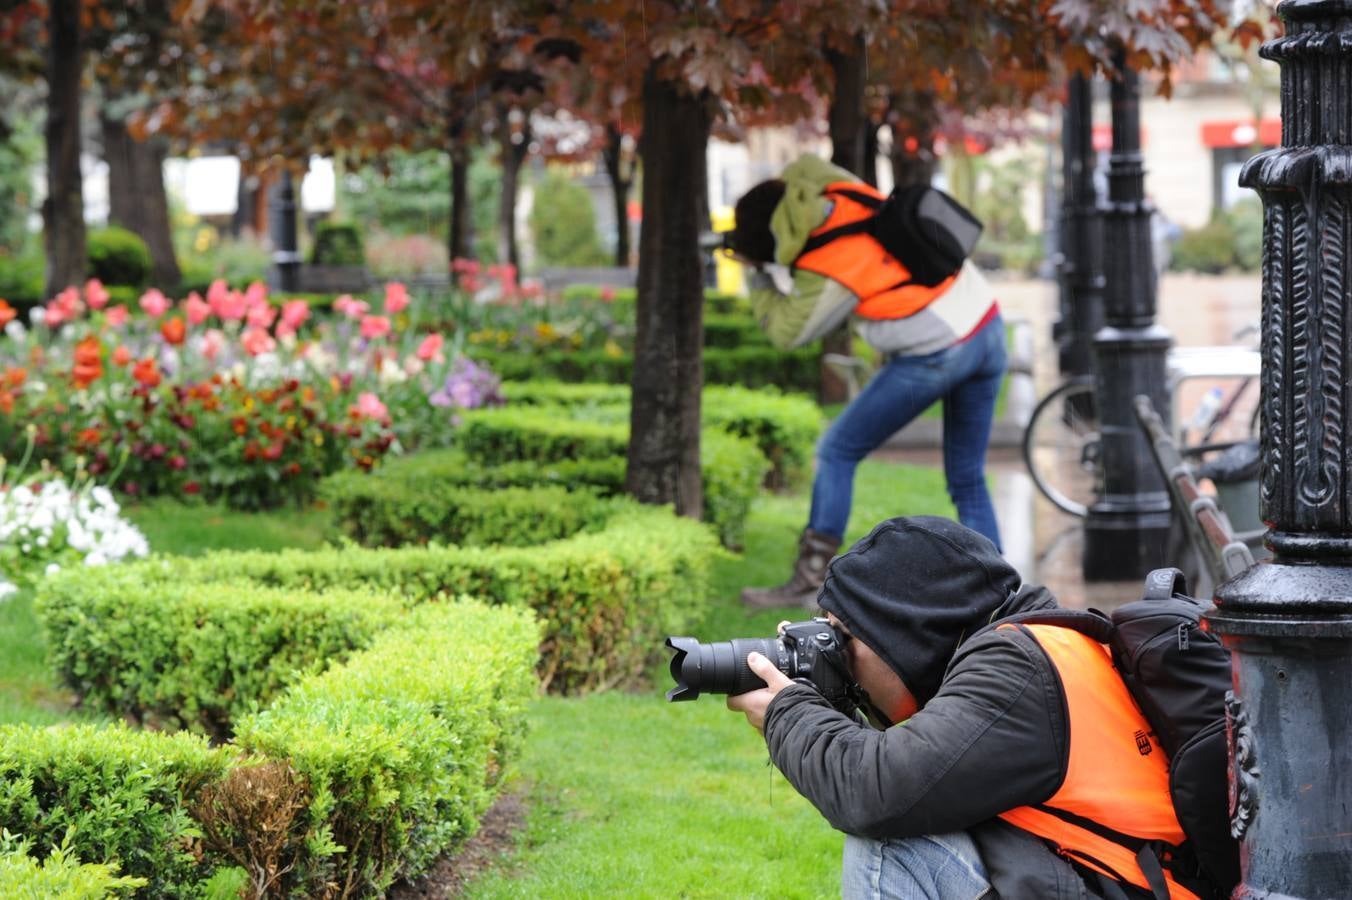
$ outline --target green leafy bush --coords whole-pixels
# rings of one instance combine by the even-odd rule
[[[629,438],[627,423],[597,422],[562,416],[549,407],[510,407],[476,410],[466,414],[461,428],[459,445],[471,459],[484,466],[506,461],[549,462],[564,459],[626,458]],[[702,452],[701,468],[705,498],[705,518],[728,547],[739,547],[751,498],[769,470],[769,464],[752,441],[734,436],[715,428],[704,428],[701,437],[702,444],[718,452]],[[754,470],[757,474],[750,482],[742,480]]]
[[[703,353],[704,383],[738,385],[745,387],[774,387],[786,391],[816,394],[820,380],[820,348],[813,346],[784,351],[768,346],[744,346],[733,348],[708,348]],[[485,362],[505,381],[552,379],[567,382],[589,382],[627,384],[632,381],[632,354],[594,350],[525,352],[504,352],[473,344],[466,349],[470,355]]]
[[[230,287],[240,289],[255,281],[266,282],[272,263],[271,253],[262,242],[254,239],[241,238],[225,240],[204,252],[181,253],[181,292],[196,291],[205,296],[211,282],[217,279],[224,279]]]
[[[236,743],[246,751],[290,761],[309,786],[308,811],[299,823],[305,832],[298,865],[287,877],[293,895],[318,896],[335,884],[339,896],[379,894],[398,876],[419,874],[441,853],[474,833],[480,816],[490,804],[506,764],[517,756],[523,739],[525,708],[537,688],[532,672],[540,631],[530,615],[463,602],[425,606],[386,633],[367,651],[339,666],[298,683],[277,704],[242,721]]]
[[[406,608],[400,600],[368,590],[336,589],[320,593],[288,588],[266,588],[246,583],[195,583],[168,578],[147,583],[133,567],[112,566],[73,570],[43,581],[34,609],[47,634],[50,659],[61,681],[74,691],[85,706],[141,722],[187,728],[220,740],[228,737],[235,720],[255,704],[270,702],[300,672],[366,647],[378,631]]]
[[[1234,256],[1236,265],[1245,272],[1257,272],[1261,268],[1263,245],[1263,210],[1261,202],[1255,198],[1247,198],[1238,202],[1228,210],[1226,214],[1234,231]]]
[[[822,426],[821,407],[806,397],[782,395],[766,389],[754,390],[732,386],[711,385],[703,390],[702,417],[705,425],[721,428],[733,434],[754,440],[762,453],[771,461],[772,469],[767,479],[767,487],[779,488],[800,482],[809,469],[815,444]],[[509,405],[551,405],[567,407],[570,415],[589,416],[589,411],[607,407],[628,408],[630,389],[620,385],[534,381],[504,383],[503,394]]]
[[[345,535],[367,547],[394,547],[434,542],[473,546],[487,545],[530,546],[602,527],[613,511],[613,506],[585,487],[574,490],[561,486],[487,488],[450,486],[439,479],[420,476],[416,467],[420,454],[404,458],[406,464],[392,473],[381,470],[368,475],[348,473],[325,480],[320,491],[329,505],[335,522]]]
[[[117,864],[81,864],[66,846],[53,848],[48,856],[41,863],[29,855],[31,840],[4,841],[5,847],[0,853],[0,896],[11,898],[31,898],[38,900],[100,900],[107,897],[130,896],[134,889],[146,886],[146,878],[117,877]]]
[[[769,347],[769,339],[753,318],[748,314],[719,314],[706,311],[703,321],[704,331],[704,347],[730,349],[749,346]]]
[[[114,226],[89,231],[87,242],[89,271],[92,277],[100,279],[104,284],[138,287],[147,285],[152,269],[152,259],[145,241],[129,230]]]
[[[551,170],[535,189],[534,202],[528,219],[538,256],[544,265],[578,267],[607,265],[610,260],[602,247],[596,230],[595,213],[590,192],[571,178],[557,170]]]
[[[1235,253],[1236,235],[1232,223],[1226,217],[1219,217],[1198,229],[1185,229],[1182,235],[1174,245],[1171,263],[1174,269],[1214,274],[1223,272],[1235,264]]]
[[[40,251],[10,255],[0,252],[0,297],[21,312],[44,302],[45,261]]]
[[[80,860],[117,865],[127,876],[147,879],[147,897],[194,897],[196,885],[210,875],[213,862],[200,853],[197,828],[188,811],[199,791],[223,777],[236,755],[232,748],[212,749],[203,739],[185,734],[169,735],[137,731],[121,726],[74,725],[50,728],[0,726],[0,828],[29,839],[40,852],[62,847]]]
[[[587,692],[632,681],[657,656],[663,636],[694,628],[707,609],[709,569],[718,552],[715,537],[706,526],[664,508],[632,505],[601,530],[530,548],[479,548],[439,547],[387,549],[344,548],[315,551],[212,553],[195,559],[151,560],[118,567],[132,579],[140,579],[147,596],[160,591],[165,584],[223,583],[236,592],[255,592],[259,586],[314,592],[333,588],[395,594],[417,603],[440,596],[471,595],[492,603],[535,610],[545,629],[541,650],[541,676],[546,685],[561,693]],[[92,568],[61,573],[64,594],[73,598]],[[103,639],[90,631],[90,642]]]
[[[311,259],[312,263],[322,265],[347,266],[361,266],[365,264],[365,254],[362,234],[356,224],[348,222],[326,222],[318,223],[315,231]]]

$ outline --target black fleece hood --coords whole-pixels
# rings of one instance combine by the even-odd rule
[[[936,694],[946,669],[961,642],[991,621],[1030,606],[1055,605],[1045,591],[1020,591],[1021,578],[986,537],[951,520],[930,516],[892,518],[884,522],[830,564],[817,602],[821,608],[834,614],[845,626],[896,671],[922,706]]]

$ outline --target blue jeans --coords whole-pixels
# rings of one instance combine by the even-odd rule
[[[1003,322],[997,315],[966,341],[926,356],[899,356],[888,362],[832,424],[817,449],[817,463],[808,528],[840,540],[845,533],[851,508],[854,476],[858,463],[936,401],[942,400],[944,470],[949,494],[957,510],[959,522],[988,537],[999,549],[1000,539],[993,505],[986,485],[984,467],[995,404],[1008,359]]]
[[[975,845],[968,834],[960,831],[947,834],[924,836],[902,840],[878,841],[846,834],[842,871],[842,900],[978,900],[991,892],[986,870]]]

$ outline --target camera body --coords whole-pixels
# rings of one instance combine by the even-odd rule
[[[858,691],[850,674],[844,649],[848,639],[826,619],[820,617],[784,625],[775,638],[747,638],[704,644],[687,637],[668,637],[665,643],[674,653],[669,668],[677,686],[666,692],[669,702],[693,700],[702,693],[739,694],[764,687],[765,683],[751,671],[745,660],[751,651],[760,652],[790,679],[811,684],[838,710],[852,716],[857,706],[855,700]]]

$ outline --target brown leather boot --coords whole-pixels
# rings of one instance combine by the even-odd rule
[[[780,607],[797,607],[815,610],[817,595],[824,581],[827,565],[841,544],[838,540],[806,528],[800,538],[798,555],[790,580],[781,586],[769,588],[745,588],[741,593],[741,601],[747,607],[753,609],[764,609]]]

